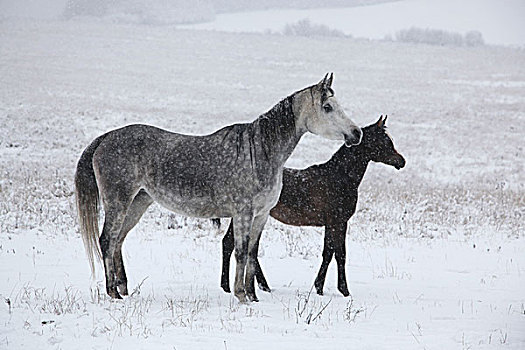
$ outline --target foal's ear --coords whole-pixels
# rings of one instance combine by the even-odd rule
[[[384,116],[384,119],[382,114],[379,119],[376,123],[376,125],[380,128],[385,128],[387,117],[387,115]]]

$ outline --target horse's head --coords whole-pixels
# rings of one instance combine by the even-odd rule
[[[364,128],[363,129],[363,140],[361,146],[365,148],[371,160],[375,162],[380,162],[394,167],[399,170],[405,166],[406,162],[403,156],[397,152],[391,139],[386,130],[386,122],[387,116],[381,116],[377,122]]]
[[[317,84],[298,92],[294,97],[294,112],[297,117],[297,123],[308,131],[326,138],[336,140],[344,140],[346,146],[349,147],[360,143],[362,135],[362,131],[346,114],[338,102],[331,87],[333,80],[333,74],[327,75]]]

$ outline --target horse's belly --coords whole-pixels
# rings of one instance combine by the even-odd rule
[[[194,193],[181,193],[181,191],[164,191],[160,189],[156,189],[148,192],[156,202],[173,212],[186,216],[204,218],[227,217],[232,216],[233,209],[227,197],[223,198],[203,193],[198,194]]]
[[[174,212],[187,216],[206,218],[223,217],[233,217],[250,206],[255,216],[267,214],[277,204],[282,186],[282,176],[277,176],[265,186],[256,185],[242,178],[236,181],[230,180],[223,181],[222,185],[212,184],[208,181],[195,181],[191,178],[185,177],[186,181],[145,181],[144,188],[157,203]]]

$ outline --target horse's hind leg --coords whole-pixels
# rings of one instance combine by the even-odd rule
[[[137,224],[144,213],[153,202],[153,200],[144,190],[140,190],[133,200],[128,210],[117,240],[117,244],[114,255],[114,262],[116,273],[116,282],[118,290],[122,296],[128,295],[127,278],[122,257],[122,245],[129,231]]]
[[[122,299],[117,290],[115,270],[114,257],[118,241],[118,236],[126,215],[126,206],[113,205],[110,209],[106,204],[105,206],[105,217],[103,230],[99,239],[105,271],[106,287],[106,292],[111,298]]]
[[[129,208],[138,190],[129,185],[122,183],[118,186],[114,184],[112,186],[110,181],[106,181],[108,177],[112,175],[110,171],[102,176],[99,171],[97,178],[104,207],[105,215],[103,230],[99,240],[103,260],[105,269],[106,287],[107,293],[110,297],[120,299],[122,298],[118,292],[117,287],[115,259],[115,253],[119,244],[119,236],[122,228]]]

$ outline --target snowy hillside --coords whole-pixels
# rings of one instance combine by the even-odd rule
[[[0,349],[302,349],[314,347],[321,349],[523,349],[525,345],[525,238],[523,220],[525,213],[525,181],[523,144],[525,123],[525,51],[494,47],[449,48],[335,38],[308,38],[183,30],[168,26],[162,27],[111,24],[84,18],[65,22],[0,21],[0,274]],[[289,227],[270,219],[261,241],[260,258],[273,293],[257,292],[261,302],[243,306],[219,288],[221,234],[207,221],[180,217],[154,205],[126,240],[124,252],[132,296],[122,301],[110,301],[105,295],[101,268],[92,282],[75,215],[72,179],[77,159],[91,140],[108,130],[137,121],[184,133],[205,134],[231,123],[252,120],[289,94],[318,81],[329,71],[335,72],[334,88],[341,104],[359,125],[371,124],[382,114],[388,114],[389,131],[399,152],[408,160],[401,172],[381,164],[371,164],[360,188],[359,209],[349,224],[347,274],[353,298],[343,298],[336,289],[335,266],[330,267],[323,298],[309,293],[320,262],[323,229]],[[302,140],[288,163],[293,168],[327,160],[340,144],[309,135]]]

